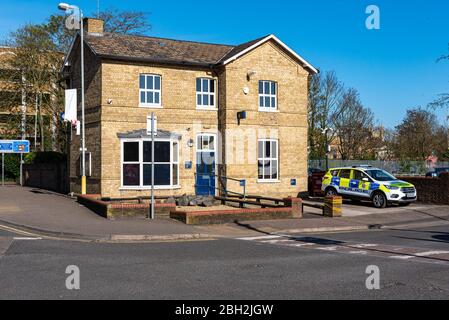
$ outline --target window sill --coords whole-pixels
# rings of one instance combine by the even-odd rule
[[[123,186],[119,188],[119,191],[144,191],[151,190],[151,187],[149,186],[142,187],[138,186],[134,187],[129,187]],[[155,185],[154,190],[172,190],[181,189],[181,186],[179,185],[177,186],[156,186]]]
[[[144,108],[157,109],[161,109],[164,107],[161,105],[151,105],[139,104],[139,108]]]
[[[197,106],[196,109],[197,110],[213,111],[218,111],[218,108],[214,107],[209,107]]]
[[[259,108],[258,111],[260,112],[275,113],[279,113],[279,110],[278,109],[274,109],[273,111],[273,109],[263,108]]]
[[[262,184],[265,183],[281,183],[281,180],[266,180],[258,179],[257,182],[258,183]]]

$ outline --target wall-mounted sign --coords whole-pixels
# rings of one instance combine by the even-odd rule
[[[192,162],[190,161],[185,161],[185,169],[192,169]]]
[[[27,140],[0,140],[0,153],[22,153],[22,154],[31,152],[30,151],[30,142]]]
[[[291,179],[291,184],[292,186],[296,186],[297,184],[297,180],[295,179]]]
[[[151,115],[149,116],[147,116],[147,135],[151,135],[151,134],[153,130],[154,135],[157,135],[157,116],[154,116],[154,128],[152,128],[152,119],[153,119]]]

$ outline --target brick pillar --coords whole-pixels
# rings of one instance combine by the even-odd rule
[[[329,197],[325,197],[323,215],[329,217],[341,217],[342,215],[342,197],[338,196],[331,196]]]
[[[302,201],[302,199],[289,197],[290,198],[284,198],[283,200],[285,204],[286,207],[291,207],[292,209],[292,214],[294,218],[302,218],[303,214]]]

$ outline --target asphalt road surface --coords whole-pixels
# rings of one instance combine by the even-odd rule
[[[275,237],[262,234],[256,238],[154,243],[110,244],[36,239],[0,230],[0,299],[335,299],[449,299],[449,226],[404,231],[397,230]],[[76,265],[80,271],[80,290],[70,290],[66,289],[66,268],[70,265]],[[380,290],[370,290],[366,289],[367,266],[378,266],[380,273]]]

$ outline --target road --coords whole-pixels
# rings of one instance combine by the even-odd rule
[[[263,234],[257,239],[221,239],[202,241],[114,244],[32,239],[0,230],[0,299],[241,299],[449,299],[449,255],[444,254],[449,248],[449,227],[437,227],[406,231],[396,230],[314,235],[295,235],[291,237],[270,238]],[[71,264],[80,268],[80,290],[69,290],[65,288],[66,268]],[[380,268],[380,290],[367,290],[365,283],[367,276],[366,267],[374,264]],[[411,250],[415,253],[432,253],[427,256],[408,256],[411,258],[391,258],[395,256],[407,256]]]

